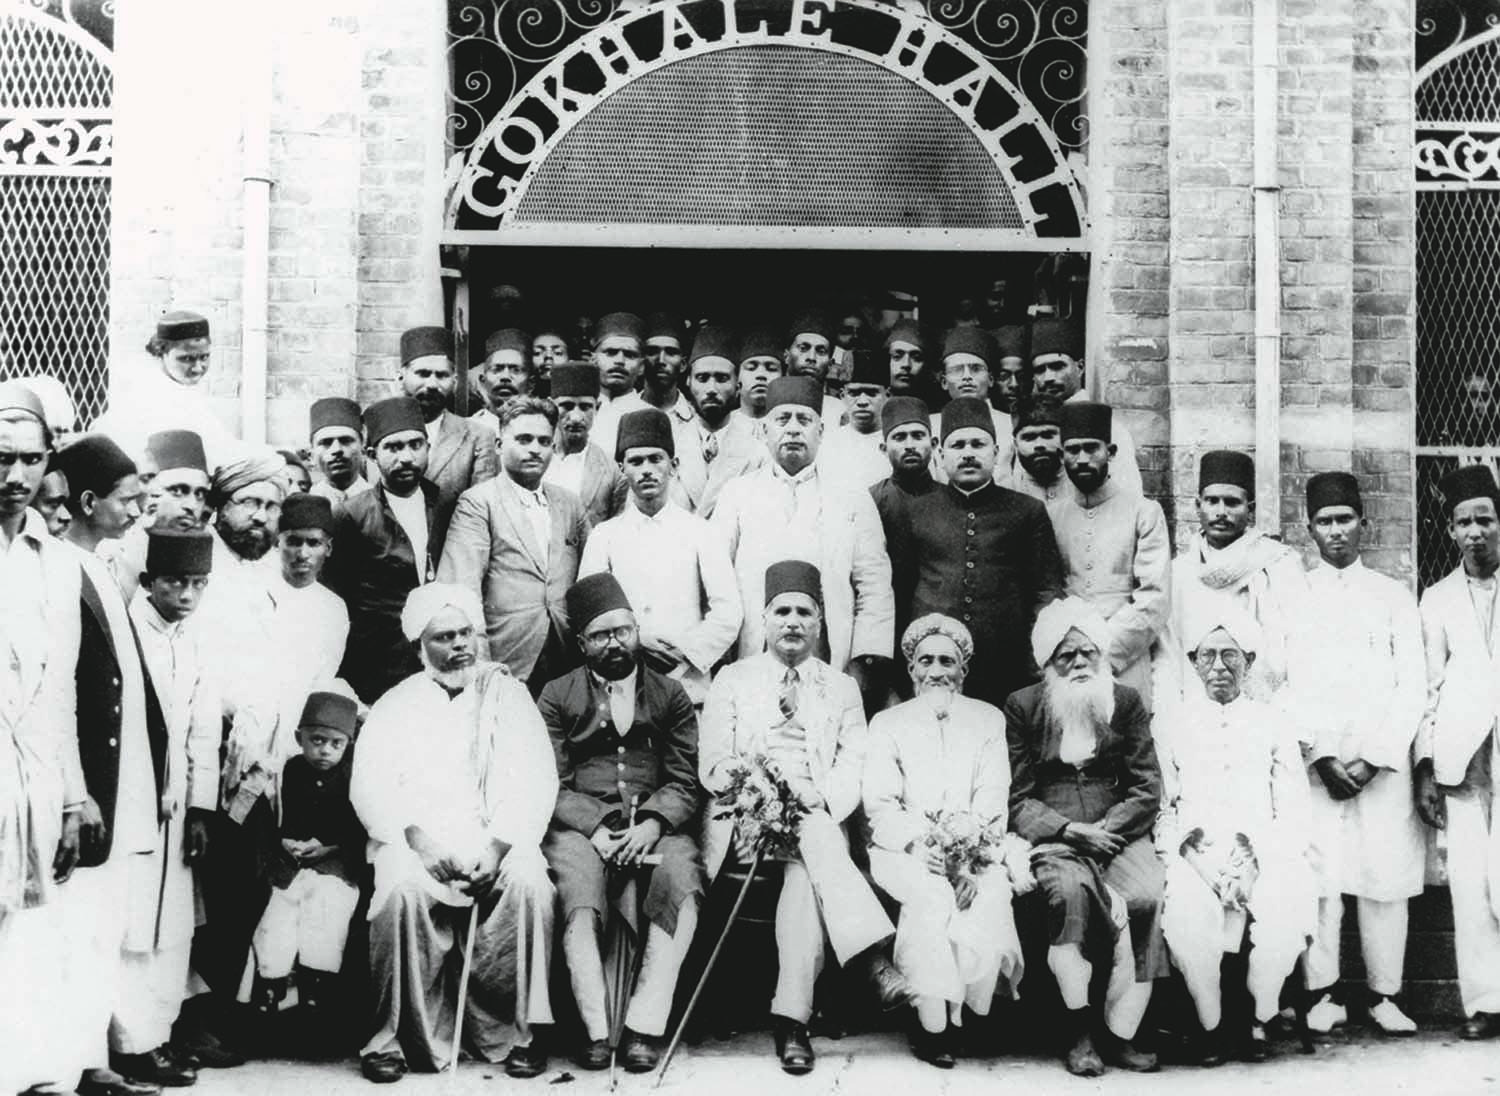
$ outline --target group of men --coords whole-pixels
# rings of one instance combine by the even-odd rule
[[[1136,1037],[1156,982],[1177,968],[1196,1008],[1198,1060],[1268,1055],[1267,1028],[1300,959],[1311,1028],[1326,1031],[1350,1014],[1339,984],[1343,896],[1356,897],[1371,1023],[1390,1034],[1415,1030],[1399,1007],[1408,899],[1422,890],[1427,827],[1445,830],[1466,1037],[1500,1036],[1500,831],[1492,823],[1500,489],[1484,466],[1460,468],[1442,486],[1460,567],[1417,600],[1360,562],[1364,499],[1349,473],[1312,476],[1305,501],[1316,565],[1254,528],[1254,461],[1213,450],[1198,465],[1197,529],[1173,558],[1162,508],[1144,496],[1129,435],[1107,405],[1084,399],[1081,332],[1050,319],[1020,329],[955,328],[932,350],[917,324],[897,323],[878,354],[854,354],[839,398],[827,391],[836,333],[814,312],[773,333],[614,313],[598,319],[586,361],[513,328],[494,333],[473,376],[486,406],[461,418],[451,336],[432,326],[402,336],[397,394],[364,407],[338,396],[312,403],[306,460],[236,443],[200,395],[212,345],[202,316],[168,313],[113,409],[83,436],[46,378],[0,384],[0,641],[0,975],[35,992],[0,1008],[0,1089],[140,1096],[242,1060],[234,1035],[242,1012],[325,1008],[349,939],[367,940],[371,1020],[361,1070],[377,1083],[448,1064],[459,1044],[519,1078],[538,1075],[555,1047],[552,963],[560,956],[580,1024],[571,1054],[583,1068],[654,1068],[706,894],[726,869],[758,863],[754,823],[732,808],[747,765],[767,763],[799,806],[795,852],[777,855],[775,1055],[790,1074],[814,1068],[808,1025],[827,951],[886,1007],[910,1006],[913,1053],[951,1068],[965,1027],[1031,978],[1056,982],[1070,1072],[1157,1068]],[[641,941],[638,973],[606,954],[623,926]],[[74,1020],[65,1039],[43,1027],[65,1002]]]

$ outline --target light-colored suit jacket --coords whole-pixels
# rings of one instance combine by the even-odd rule
[[[453,504],[464,491],[497,475],[499,469],[496,433],[483,423],[471,418],[463,418],[444,410],[435,442],[430,449],[426,478],[439,488],[440,505]]]
[[[550,532],[545,558],[539,558],[532,546],[530,524],[515,486],[508,476],[499,476],[463,492],[455,509],[438,570],[438,581],[457,583],[476,591],[482,599],[491,659],[504,663],[516,678],[527,681],[546,642],[550,623],[562,635],[568,635],[564,594],[575,580],[589,525],[580,500],[572,492],[544,483],[540,486],[549,508]]]
[[[579,494],[591,525],[596,525],[619,514],[624,506],[628,491],[628,485],[618,463],[613,461],[595,446],[591,444],[586,447],[584,465]]]
[[[765,443],[757,434],[750,418],[735,412],[729,416],[728,423],[718,435],[719,451],[712,462],[705,462],[696,420],[685,422],[673,419],[674,440],[678,467],[670,487],[673,500],[690,512],[705,518],[712,516],[720,494],[726,484],[767,464],[768,454]]]
[[[1420,610],[1427,662],[1427,704],[1416,740],[1415,759],[1432,759],[1437,782],[1452,786],[1462,783],[1469,762],[1500,716],[1500,613],[1496,613],[1489,638],[1484,636],[1469,591],[1462,565],[1423,593]]]

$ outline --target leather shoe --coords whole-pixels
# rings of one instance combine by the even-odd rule
[[[624,1069],[631,1073],[647,1073],[655,1069],[659,1060],[660,1053],[656,1040],[651,1037],[638,1033],[627,1027],[624,1031],[619,1053]]]
[[[379,1084],[393,1083],[400,1080],[407,1073],[407,1065],[402,1055],[398,1053],[388,1052],[361,1056],[361,1073],[369,1081]]]
[[[161,1089],[160,1085],[127,1079],[111,1070],[93,1069],[85,1072],[75,1090],[78,1096],[159,1096]]]
[[[883,1009],[888,1011],[910,1003],[914,999],[914,994],[907,980],[884,955],[877,954],[870,961],[868,967],[868,976]]]
[[[1082,1077],[1096,1077],[1104,1074],[1105,1067],[1094,1046],[1091,1036],[1085,1032],[1078,1036],[1065,1056],[1065,1066],[1070,1074]]]
[[[513,1047],[503,1062],[506,1074],[512,1078],[527,1079],[535,1077],[542,1073],[547,1067],[547,1055],[536,1045]],[[607,1045],[605,1063],[608,1064]]]
[[[1102,1060],[1108,1065],[1133,1072],[1154,1072],[1160,1067],[1156,1054],[1141,1050],[1134,1045],[1132,1041],[1119,1038],[1106,1029],[1097,1047]]]
[[[912,1032],[909,1039],[910,1047],[915,1057],[939,1069],[953,1069],[956,1063],[956,1058],[952,1048],[951,1028],[940,1033],[930,1033],[918,1025]]]
[[[147,1053],[139,1054],[111,1054],[111,1064],[114,1069],[131,1080],[141,1081],[166,1087],[187,1087],[196,1083],[197,1073],[194,1068],[181,1064],[171,1056],[164,1045]]]
[[[774,1034],[776,1052],[783,1071],[791,1075],[803,1075],[811,1072],[815,1063],[815,1056],[811,1046],[806,1025],[791,1020],[778,1020]]]
[[[1500,1014],[1483,1012],[1478,1012],[1467,1020],[1461,1027],[1458,1033],[1460,1038],[1467,1040],[1482,1040],[1494,1038],[1500,1035]]]
[[[606,1069],[610,1061],[611,1049],[606,1039],[598,1039],[584,1042],[574,1054],[574,1060],[577,1065],[584,1070],[595,1071]]]
[[[1264,1025],[1253,1023],[1246,1034],[1242,1043],[1239,1057],[1244,1061],[1254,1063],[1265,1062],[1274,1057],[1274,1050]]]
[[[242,1066],[246,1061],[244,1056],[206,1033],[200,1033],[188,1039],[176,1040],[168,1046],[178,1062],[198,1068],[224,1069]]]

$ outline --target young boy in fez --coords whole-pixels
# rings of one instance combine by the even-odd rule
[[[627,486],[613,455],[614,449],[604,450],[595,439],[594,427],[599,414],[600,370],[597,365],[571,362],[553,368],[551,397],[559,412],[552,459],[543,476],[543,481],[573,492],[583,503],[591,524],[600,523],[618,513],[624,504]],[[614,433],[618,433],[618,420],[616,416]]]
[[[356,733],[357,702],[342,693],[315,691],[307,697],[295,735],[302,752],[286,761],[280,777],[279,850],[269,867],[273,891],[253,937],[256,971],[251,1003],[260,1013],[274,1013],[282,1004],[295,966],[299,1002],[309,1010],[323,1006],[331,979],[340,971],[350,924],[358,901],[358,879],[365,860],[365,834],[350,803],[351,746]]]
[[[326,397],[313,402],[309,412],[310,445],[313,459],[320,478],[311,489],[311,493],[323,496],[336,505],[342,504],[346,499],[369,490],[371,485],[364,475],[361,410],[354,400],[343,397]]]

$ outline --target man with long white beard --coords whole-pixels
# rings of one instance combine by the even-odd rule
[[[1257,656],[1260,628],[1244,609],[1223,603],[1207,606],[1187,626],[1188,657],[1202,686],[1160,716],[1157,722],[1164,790],[1163,807],[1156,828],[1157,846],[1165,864],[1166,886],[1162,924],[1173,962],[1183,974],[1203,1029],[1200,1064],[1217,1065],[1232,1051],[1253,1062],[1271,1055],[1265,1025],[1276,1015],[1282,985],[1316,931],[1317,892],[1308,858],[1310,827],[1307,780],[1297,737],[1277,708],[1243,694],[1243,684]],[[1248,920],[1250,945],[1246,983],[1254,1008],[1247,1024],[1222,1024],[1221,963],[1240,951]]]
[[[485,1061],[502,1061],[510,1077],[535,1077],[547,1065],[533,1028],[553,1022],[547,985],[555,898],[540,847],[557,798],[557,775],[545,725],[525,688],[500,665],[484,661],[484,612],[473,590],[431,582],[410,592],[402,612],[402,631],[417,648],[423,668],[377,699],[363,729],[351,776],[350,800],[367,832],[376,885],[370,906],[370,967],[381,1025],[361,1052],[363,1075],[378,1084],[399,1080],[410,1063],[423,1070],[442,1070],[451,1054],[464,924],[477,917],[463,1031],[472,1050]]]
[[[1153,980],[1169,972],[1159,926],[1163,874],[1150,834],[1160,801],[1161,779],[1148,715],[1137,693],[1114,682],[1105,653],[1111,635],[1107,623],[1081,599],[1067,597],[1048,606],[1038,616],[1031,640],[1034,657],[1044,668],[1044,681],[1012,694],[1004,706],[1011,761],[1010,828],[1032,843],[1032,867],[1045,905],[1050,944],[1047,959],[1069,1017],[1066,1067],[1077,1076],[1098,1076],[1106,1062],[1136,1072],[1156,1069],[1155,1055],[1138,1050],[1132,1042],[1150,999]],[[1102,1046],[1095,1050],[1089,991],[1095,965],[1111,964],[1104,1005]]]
[[[916,698],[877,714],[872,721],[861,796],[871,828],[870,869],[876,883],[901,904],[895,943],[895,964],[912,987],[917,1024],[910,1037],[913,1054],[939,1068],[952,1068],[965,1007],[976,1016],[987,1016],[1001,979],[1012,992],[1022,977],[1022,957],[1011,908],[1012,883],[996,846],[992,863],[976,871],[962,864],[951,873],[943,849],[932,841],[934,814],[955,830],[1003,836],[1007,825],[1010,763],[999,710],[960,694],[974,646],[967,627],[949,617],[931,613],[911,623],[901,640]]]

